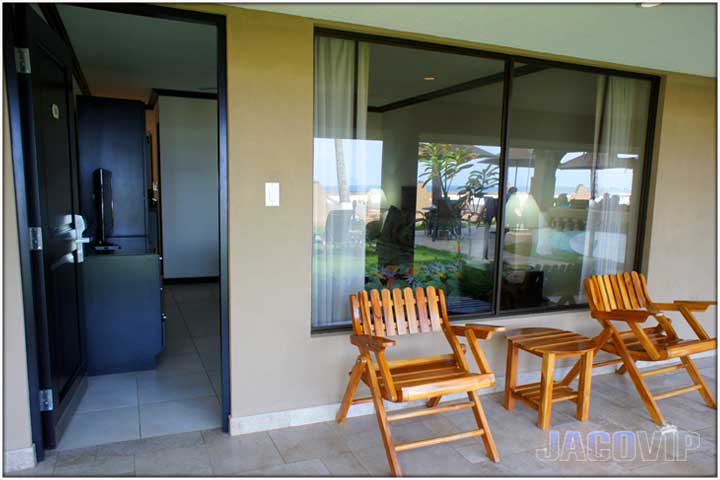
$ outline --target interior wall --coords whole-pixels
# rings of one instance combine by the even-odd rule
[[[3,272],[3,386],[3,451],[8,451],[26,448],[32,446],[29,399],[28,378],[23,301],[20,266],[17,220],[11,146],[7,102],[3,101]],[[7,98],[5,83],[3,78],[3,100]]]
[[[162,227],[163,277],[172,278],[215,277],[219,275],[218,194],[218,145],[217,100],[166,96],[161,96],[158,100],[159,124]]]

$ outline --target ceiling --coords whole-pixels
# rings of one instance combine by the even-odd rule
[[[377,107],[432,91],[503,72],[504,62],[495,60],[396,46],[371,44],[370,52],[368,105]],[[434,77],[432,81],[424,80],[425,77]]]
[[[103,95],[117,94],[147,100],[153,88],[206,92],[216,92],[216,28],[212,26],[109,12],[60,4],[56,4],[92,93]]]
[[[264,4],[235,4],[244,8],[270,11],[321,19],[430,35],[618,64],[707,76],[716,76],[716,7],[715,3],[695,4],[665,4],[652,8],[641,8],[636,4],[442,4]]]

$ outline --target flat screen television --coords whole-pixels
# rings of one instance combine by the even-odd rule
[[[93,173],[93,179],[95,210],[95,214],[97,223],[96,232],[96,239],[93,248],[98,251],[111,251],[118,250],[120,247],[107,241],[107,238],[112,235],[114,224],[113,212],[114,208],[112,194],[112,172],[103,168],[98,168]]]

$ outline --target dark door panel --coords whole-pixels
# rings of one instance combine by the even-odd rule
[[[52,390],[53,408],[42,413],[44,447],[55,448],[67,419],[77,402],[74,397],[81,394],[85,369],[84,329],[80,297],[82,244],[79,240],[84,229],[79,213],[77,157],[75,129],[75,114],[70,51],[60,37],[27,5],[15,5],[19,30],[18,47],[27,49],[30,71],[19,74],[19,90],[22,106],[23,143],[28,155],[26,159],[29,222],[32,227],[40,227],[42,248],[32,252],[33,286],[35,291],[38,350],[39,383],[41,390]]]

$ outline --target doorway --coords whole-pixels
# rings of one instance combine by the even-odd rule
[[[138,438],[216,427],[228,430],[230,397],[229,376],[227,258],[227,140],[225,19],[221,16],[157,6],[120,4],[77,6],[49,5],[5,5],[5,59],[11,131],[13,150],[23,282],[33,434],[38,460],[42,460],[45,448],[71,448],[88,445],[88,424],[97,430],[117,431],[106,425],[110,418],[132,438],[135,419]],[[111,232],[99,247],[113,245],[139,262],[143,255],[162,257],[162,192],[158,158],[154,157],[160,132],[157,106],[149,104],[159,91],[188,91],[200,97],[214,97],[216,115],[215,208],[209,215],[216,216],[215,275],[181,276],[163,283],[158,308],[166,319],[134,339],[97,344],[98,319],[112,316],[95,314],[118,300],[119,294],[102,296],[87,287],[109,277],[122,283],[123,275],[107,275],[108,269],[123,256],[116,253],[97,255],[98,237],[106,226]],[[143,52],[162,38],[161,30],[205,27],[213,38],[213,84],[198,84],[193,70],[188,76],[192,89],[161,80],[170,66],[155,61],[145,72],[132,71],[128,55],[116,57],[116,72],[92,72],[92,60],[86,52],[80,54],[83,30],[105,21],[125,29],[128,39],[141,34],[143,22],[156,22]],[[109,103],[141,101],[149,136],[143,135],[145,168],[139,172],[141,191],[142,215],[133,218],[120,208],[125,166],[113,165],[115,177],[105,175],[100,182],[95,171],[112,168],[88,168],[82,152],[87,150],[80,127],[99,110],[82,104],[98,97]],[[160,352],[154,360],[134,355],[129,364],[106,359],[98,364],[97,350],[105,354],[118,346],[134,346],[153,337],[159,331]],[[115,207],[109,221],[101,214],[87,220],[80,214],[97,208],[110,184],[114,188],[108,204]],[[176,416],[188,418],[188,412],[200,412],[209,422],[181,425],[161,417],[174,409]],[[136,270],[152,280],[154,269],[165,270],[164,265],[147,261]],[[127,274],[118,292],[129,293],[140,277]],[[121,72],[134,74],[121,89],[113,80],[122,79]],[[65,155],[48,155],[45,149],[51,146]],[[136,289],[140,297],[153,289]],[[145,308],[143,314],[152,317],[154,313]],[[185,330],[188,336],[174,335]],[[142,418],[149,419],[143,429]],[[127,327],[121,333],[133,333]]]

